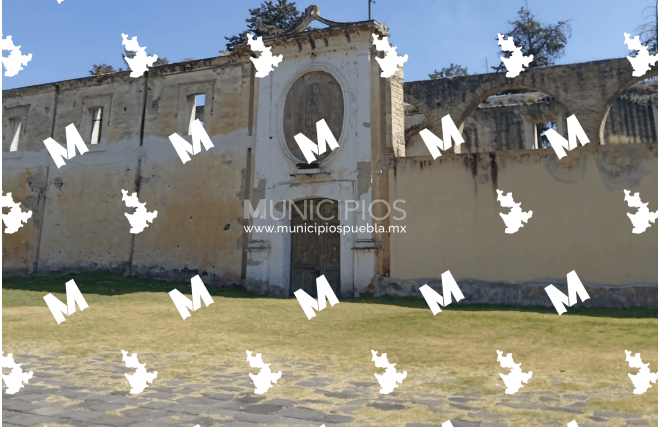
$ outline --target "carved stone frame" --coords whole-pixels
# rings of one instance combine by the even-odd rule
[[[83,97],[82,102],[82,115],[79,129],[78,129],[83,140],[90,152],[106,151],[108,142],[107,134],[110,126],[112,99],[113,94],[103,94]],[[101,137],[98,144],[91,144],[90,137],[93,124],[93,110],[96,108],[103,108],[103,119],[101,123]]]
[[[336,158],[336,153],[344,144],[347,138],[350,113],[349,108],[348,95],[350,91],[346,90],[349,86],[348,81],[341,71],[329,63],[319,61],[315,61],[314,64],[305,67],[299,70],[287,83],[279,98],[279,102],[274,107],[278,111],[276,116],[279,141],[281,148],[291,162],[296,165],[302,164],[306,164],[306,159],[299,159],[291,153],[287,145],[284,128],[285,112],[285,104],[286,98],[293,85],[305,74],[316,71],[324,72],[330,75],[335,79],[339,86],[343,97],[343,118],[340,137],[337,140],[339,148],[331,151],[329,155],[325,158],[316,162],[321,166],[326,166],[332,159]]]
[[[188,106],[188,97],[197,94],[205,94],[205,105],[203,113],[203,118],[204,128],[208,133],[212,116],[212,108],[214,96],[214,92],[215,80],[208,80],[192,83],[179,84],[178,89],[179,93],[178,106],[178,133],[183,137],[188,136],[188,119],[191,115]]]

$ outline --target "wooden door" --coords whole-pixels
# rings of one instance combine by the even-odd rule
[[[306,199],[306,209],[303,200],[295,202],[299,213],[292,205],[291,226],[291,242],[291,282],[289,296],[293,297],[296,290],[302,289],[312,297],[317,298],[316,280],[319,276],[324,275],[337,297],[340,298],[340,233],[328,231],[330,226],[340,226],[340,221],[337,201],[325,199]],[[319,234],[312,226],[326,226],[326,231]],[[302,226],[308,226],[308,233],[301,230]],[[324,220],[317,215],[318,210],[322,217],[330,219]]]

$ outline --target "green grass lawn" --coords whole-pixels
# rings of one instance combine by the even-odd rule
[[[202,377],[204,372],[221,364],[246,367],[246,350],[262,353],[264,362],[279,360],[323,364],[329,362],[335,372],[354,372],[354,366],[367,379],[375,370],[370,350],[386,353],[399,371],[424,372],[428,382],[436,374],[455,374],[460,378],[452,382],[436,382],[436,389],[447,392],[472,389],[482,393],[495,390],[492,385],[499,373],[508,373],[498,363],[496,349],[511,354],[524,371],[533,371],[532,390],[555,389],[579,391],[615,385],[632,388],[628,373],[638,373],[626,364],[624,350],[640,353],[644,363],[651,362],[652,372],[658,365],[658,310],[617,310],[569,308],[567,313],[559,317],[554,308],[451,304],[434,317],[423,299],[386,297],[348,300],[326,308],[309,321],[296,299],[274,299],[227,287],[207,287],[215,303],[202,307],[183,320],[168,294],[174,287],[190,297],[189,283],[165,282],[97,273],[80,275],[4,279],[2,292],[3,320],[3,349],[5,353],[59,353],[78,357],[78,363],[91,356],[121,359],[121,351],[156,354],[164,361],[167,355],[178,355],[185,358],[159,371],[159,380],[182,375]],[[43,298],[49,291],[66,304],[65,283],[73,278],[90,306],[82,312],[77,311],[58,326]],[[647,393],[619,403],[617,410],[641,411],[642,405],[656,406],[656,390],[650,388]],[[548,380],[552,377],[565,378],[565,383],[554,385]]]

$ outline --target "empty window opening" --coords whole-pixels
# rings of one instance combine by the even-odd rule
[[[10,124],[12,131],[11,136],[12,134],[11,141],[9,151],[12,152],[18,151],[18,147],[20,135],[22,124],[21,119],[19,117],[10,119]]]
[[[204,114],[205,101],[206,95],[204,94],[196,94],[188,97],[188,103],[190,115],[189,123],[188,128],[188,135],[192,135],[192,124],[197,118],[201,123],[203,127],[204,124],[204,120],[203,122]]]
[[[196,95],[195,100],[196,105],[195,112],[195,118],[200,120],[201,124],[204,125],[204,121],[203,120],[204,116],[205,102],[206,95],[204,94],[199,94],[201,95]]]
[[[103,113],[103,107],[92,109],[92,128],[90,140],[90,144],[94,145],[95,144],[99,144],[101,136],[102,123]]]
[[[544,122],[536,124],[535,144],[535,148],[544,149],[552,148],[550,143],[548,139],[545,134],[546,130],[552,129],[557,132],[557,124],[554,122]]]

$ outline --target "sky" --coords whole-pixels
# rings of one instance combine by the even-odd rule
[[[218,56],[225,47],[225,36],[233,36],[245,30],[250,9],[260,7],[261,0],[226,1],[222,0],[117,0],[109,1],[87,0],[63,0],[60,4],[55,0],[4,0],[2,4],[2,37],[11,35],[15,45],[20,45],[23,56],[32,53],[32,60],[14,77],[2,77],[2,89],[8,89],[89,76],[93,63],[108,63],[117,69],[125,66],[121,58],[124,49],[121,34],[126,33],[130,39],[135,35],[140,46],[146,46],[147,54],[167,57],[173,63],[189,57],[196,59]],[[389,27],[391,36],[389,40],[401,55],[409,55],[405,67],[405,81],[427,80],[429,73],[454,63],[467,67],[470,74],[485,73],[485,58],[490,66],[500,63],[496,34],[508,31],[520,8],[526,4],[526,0],[377,0],[372,6],[372,18]],[[648,20],[649,12],[643,9],[656,4],[651,0],[527,0],[527,6],[540,22],[554,24],[561,20],[571,19],[572,34],[563,56],[556,64],[564,64],[625,57],[631,54],[624,42],[624,31],[635,37],[637,27]],[[294,2],[300,12],[313,3],[321,8],[321,16],[332,21],[348,22],[368,20],[368,0],[312,0]],[[5,58],[10,51],[2,51]]]

